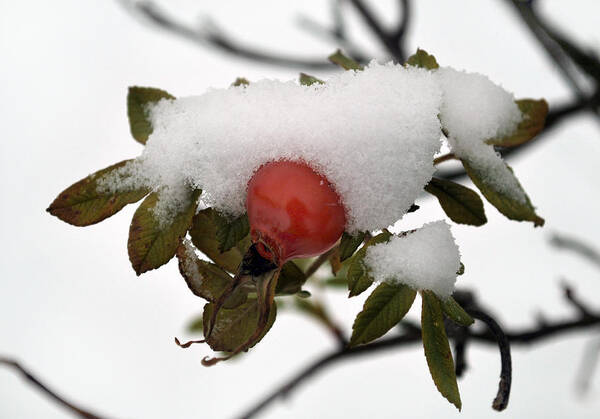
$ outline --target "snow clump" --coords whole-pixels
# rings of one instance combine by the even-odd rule
[[[460,254],[450,230],[450,226],[444,221],[436,221],[425,225],[414,232],[401,236],[393,236],[388,242],[371,246],[367,249],[364,261],[365,265],[369,267],[371,276],[378,282],[402,283],[418,290],[431,290],[441,298],[448,298],[454,290],[457,274],[460,268]]]
[[[333,184],[347,211],[347,232],[381,229],[393,224],[403,216],[434,174],[433,158],[441,147],[442,125],[453,133],[450,140],[454,152],[479,162],[469,150],[488,152],[490,148],[483,143],[484,138],[512,130],[521,116],[513,112],[512,96],[503,91],[490,98],[490,82],[478,82],[483,76],[455,72],[451,69],[429,70],[392,64],[381,65],[373,61],[362,71],[346,71],[334,75],[323,84],[304,86],[294,81],[261,80],[250,85],[209,90],[202,95],[171,100],[164,99],[149,108],[153,130],[140,157],[122,169],[121,175],[103,182],[103,188],[114,189],[144,186],[159,192],[160,199],[155,212],[160,221],[184,205],[190,187],[202,189],[201,205],[210,206],[226,214],[237,216],[244,213],[247,183],[258,168],[267,162],[284,159],[306,162]],[[490,103],[497,98],[502,99],[498,104]]]

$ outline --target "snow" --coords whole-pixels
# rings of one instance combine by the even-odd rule
[[[285,159],[306,162],[333,184],[347,211],[347,232],[381,229],[392,225],[402,217],[434,174],[433,157],[440,150],[442,134],[440,122],[452,133],[449,140],[453,151],[479,168],[491,168],[493,177],[504,183],[506,188],[520,190],[501,175],[509,169],[482,140],[512,130],[521,117],[511,95],[482,76],[444,69],[434,71],[391,64],[382,65],[373,61],[362,71],[343,71],[328,79],[325,84],[301,85],[296,81],[260,80],[249,85],[210,90],[202,95],[171,100],[164,99],[150,108],[153,130],[140,157],[103,183],[102,187],[115,189],[145,186],[159,192],[159,201],[155,209],[156,216],[163,221],[183,207],[189,186],[203,190],[200,205],[209,206],[236,217],[244,212],[247,183],[261,165],[270,161]]]
[[[394,236],[386,243],[382,243],[368,247],[364,260],[365,265],[370,269],[370,275],[378,282],[402,283],[418,290],[430,290],[442,298],[447,298],[453,293],[458,271],[460,267],[460,254],[450,230],[450,226],[444,221],[438,221],[425,224],[422,228],[402,236]]]
[[[481,74],[465,72],[446,67],[437,69],[434,73],[439,82],[443,92],[443,98],[440,116],[443,128],[448,132],[448,139],[452,152],[460,158],[465,160],[477,171],[482,174],[487,182],[495,185],[497,190],[524,204],[528,199],[516,179],[493,147],[483,142],[488,139],[508,135],[515,130],[518,124],[522,119],[522,115],[514,100],[514,96]]]

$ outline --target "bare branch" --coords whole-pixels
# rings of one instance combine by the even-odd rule
[[[563,249],[571,251],[600,267],[600,252],[588,244],[579,239],[556,233],[550,238],[550,244],[559,249]]]
[[[102,417],[90,412],[91,411],[75,405],[56,393],[43,383],[27,369],[14,360],[7,358],[0,357],[0,365],[4,365],[22,374],[25,379],[35,387],[51,398],[59,404],[68,410],[77,417],[88,419],[102,419]]]

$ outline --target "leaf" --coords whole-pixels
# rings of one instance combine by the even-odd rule
[[[306,277],[303,271],[292,261],[288,261],[283,266],[278,281],[276,289],[276,295],[291,295],[300,292],[302,286],[306,281]]]
[[[225,252],[219,251],[219,242],[217,238],[217,222],[218,214],[213,208],[208,208],[197,213],[193,218],[192,227],[189,232],[193,243],[196,247],[210,259],[222,268],[231,273],[236,273],[244,255],[250,246],[250,239],[249,235],[245,237],[229,250]]]
[[[325,285],[334,288],[345,288],[348,286],[348,282],[346,278],[341,276],[337,276],[339,277],[335,277],[329,278],[321,282]]]
[[[204,316],[200,315],[190,321],[187,327],[188,332],[193,333],[197,332],[201,332],[203,329],[203,317]]]
[[[429,54],[425,51],[421,49],[417,49],[417,52],[408,58],[406,65],[414,66],[431,70],[439,68],[439,66],[434,56]]]
[[[516,178],[515,181],[525,196],[526,202],[519,201],[507,195],[506,192],[498,190],[495,184],[489,182],[485,174],[481,173],[473,167],[469,165],[466,161],[462,160],[463,165],[467,174],[489,202],[508,218],[517,221],[528,221],[533,222],[535,227],[544,225],[544,219],[535,214],[535,209]],[[512,173],[512,169],[506,165],[510,172]]]
[[[463,275],[465,271],[465,265],[461,262],[460,261],[460,265],[458,270],[456,274],[459,276]]]
[[[340,259],[340,250],[339,246],[336,246],[333,250],[333,251],[329,257],[328,261],[329,261],[331,268],[332,274],[335,275],[342,269],[342,263]]]
[[[486,143],[491,145],[505,147],[514,147],[522,144],[534,138],[544,127],[545,122],[549,109],[547,102],[543,99],[539,100],[527,99],[522,99],[515,101],[523,115],[523,119],[519,124],[515,132],[510,135],[504,137],[488,139]]]
[[[453,297],[447,297],[449,298],[439,300],[443,311],[452,321],[463,326],[469,326],[474,323],[473,319],[456,301]]]
[[[402,320],[412,305],[416,295],[416,291],[403,284],[397,284],[381,283],[371,294],[364,303],[363,309],[357,316],[353,325],[353,331],[349,345],[354,346],[367,343],[381,337]]]
[[[166,264],[175,254],[178,246],[192,224],[192,220],[196,207],[196,202],[202,191],[191,192],[188,204],[180,213],[173,216],[168,222],[162,223],[155,217],[154,210],[159,198],[158,193],[154,192],[147,197],[136,211],[132,220],[129,232],[128,246],[129,258],[135,271],[138,275]]]
[[[304,73],[300,73],[300,75],[299,80],[301,85],[304,85],[309,86],[316,83],[319,84],[324,84],[324,81],[321,80],[313,76]]]
[[[165,91],[155,88],[133,86],[129,88],[127,98],[127,106],[130,129],[132,135],[136,141],[145,144],[150,135],[154,131],[149,117],[149,113],[148,106],[156,103],[162,99],[175,99],[175,97]]]
[[[422,301],[422,315],[421,319],[422,327],[422,338],[426,358],[429,369],[434,382],[438,390],[443,396],[460,410],[462,405],[456,379],[454,363],[445,330],[442,309],[440,303],[434,294],[429,291],[421,291]]]
[[[435,196],[438,200],[443,209],[450,219],[457,223],[479,226],[485,224],[487,221],[482,200],[476,192],[464,186],[446,179],[432,178],[430,182],[425,187],[425,191]]]
[[[239,77],[230,85],[236,87],[242,86],[246,86],[250,84],[250,83],[247,79],[242,77]]]
[[[58,196],[47,209],[49,213],[70,224],[77,226],[88,226],[99,222],[115,214],[128,204],[138,201],[150,192],[146,187],[127,191],[112,193],[98,188],[98,181],[108,175],[117,174],[122,177],[118,170],[134,160],[125,160],[94,173],[72,185],[62,192]]]
[[[232,309],[221,308],[217,314],[215,326],[206,341],[213,351],[218,351],[233,352],[249,340],[257,329],[259,314],[259,307],[257,298],[249,298],[244,304]],[[276,317],[276,305],[273,305],[269,315],[266,327],[258,339],[251,344],[247,349],[252,347],[261,340],[270,329],[274,322]],[[203,316],[204,321],[203,326],[204,330],[208,330],[208,321],[212,315],[213,303],[205,304]]]
[[[340,261],[343,262],[347,259],[351,257],[358,248],[363,242],[365,237],[365,232],[359,232],[355,235],[351,235],[345,232],[344,232],[341,239],[339,247],[339,253]]]
[[[372,285],[373,280],[368,273],[368,270],[363,261],[369,246],[388,241],[392,235],[389,232],[385,231],[372,238],[357,252],[355,254],[350,261],[347,277],[349,293],[349,297],[353,297],[362,293]]]
[[[216,236],[218,243],[218,250],[222,253],[230,250],[235,246],[249,234],[250,230],[248,218],[246,214],[232,220],[214,211],[213,217],[216,227]]]
[[[211,302],[216,302],[221,295],[228,289],[233,280],[231,276],[217,265],[200,259],[196,255],[192,246],[188,241],[185,241],[178,246],[176,254],[178,261],[179,270],[188,287],[194,294]],[[224,306],[228,308],[233,308],[245,302],[249,290],[240,287],[238,292],[234,292],[225,302]]]
[[[347,70],[358,70],[363,71],[363,66],[358,63],[351,58],[346,56],[338,49],[336,52],[328,57],[329,61]]]

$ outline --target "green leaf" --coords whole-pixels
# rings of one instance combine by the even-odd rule
[[[221,308],[217,314],[215,326],[206,341],[213,351],[218,351],[233,352],[241,346],[248,342],[257,329],[259,314],[259,306],[257,298],[249,298],[244,304],[232,309]],[[274,322],[276,317],[276,305],[273,305],[265,328],[261,335],[245,349],[249,349],[259,342],[270,329]],[[208,322],[212,315],[213,303],[205,304],[203,316],[204,322],[203,327],[207,331],[209,327]]]
[[[202,260],[195,254],[194,249],[189,242],[185,241],[177,248],[176,255],[178,259],[180,272],[188,287],[194,294],[211,302],[216,302],[221,295],[228,289],[233,280],[230,275],[215,264]],[[245,302],[249,290],[241,287],[229,297],[223,305],[228,308],[233,308]]]
[[[518,186],[526,197],[526,202],[519,201],[506,194],[506,192],[499,190],[493,182],[490,182],[486,174],[481,172],[462,159],[463,165],[467,174],[489,202],[508,218],[517,221],[528,221],[533,222],[534,226],[543,226],[544,220],[535,213],[535,209],[516,178],[515,181]],[[512,173],[512,169],[506,165],[510,172]]]
[[[131,133],[135,140],[144,145],[153,130],[149,116],[148,106],[154,104],[162,99],[175,99],[175,97],[165,91],[156,88],[132,86],[128,89],[127,101],[128,115]]]
[[[461,261],[460,264],[459,268],[457,272],[457,276],[460,276],[464,274],[465,270],[465,266]]]
[[[337,276],[339,277],[334,277],[325,279],[325,280],[321,282],[328,287],[337,288],[345,288],[348,286],[348,282],[346,278],[341,276]]]
[[[201,191],[190,192],[188,204],[181,212],[175,215],[167,222],[161,222],[155,217],[154,210],[159,198],[158,192],[152,193],[144,200],[133,216],[129,232],[128,246],[129,258],[135,271],[138,275],[166,264],[175,254],[178,247],[192,223],[192,219],[196,208],[196,203]]]
[[[306,277],[303,271],[292,261],[288,261],[283,266],[276,287],[276,295],[288,295],[295,294],[301,291],[301,287],[306,281]]]
[[[363,309],[357,316],[353,325],[353,331],[349,345],[354,346],[367,343],[381,337],[393,327],[399,323],[409,310],[413,303],[416,295],[416,291],[403,284],[397,284],[381,283],[371,294],[364,303]]]
[[[236,273],[244,255],[250,246],[251,241],[249,234],[241,240],[228,251],[222,252],[219,249],[220,244],[217,235],[217,224],[220,216],[212,207],[199,212],[194,216],[192,226],[189,233],[195,246],[210,259],[222,268],[231,273]]]
[[[242,77],[239,77],[230,85],[236,87],[242,86],[246,86],[250,84],[250,83],[247,79]]]
[[[414,66],[431,70],[439,68],[439,66],[434,56],[429,54],[425,51],[421,49],[417,49],[417,52],[408,58],[406,65]]]
[[[421,319],[422,327],[422,338],[426,358],[429,369],[434,382],[438,390],[443,396],[460,410],[462,406],[458,387],[456,379],[454,363],[448,340],[445,332],[444,321],[441,305],[436,296],[430,291],[422,291],[422,315]]]
[[[232,220],[225,216],[219,214],[215,211],[214,216],[214,220],[216,224],[216,237],[219,244],[218,248],[221,253],[231,250],[235,246],[249,234],[250,230],[248,218],[246,214]]]
[[[128,204],[138,201],[150,192],[148,188],[143,188],[113,193],[98,188],[98,181],[109,175],[125,178],[126,174],[118,170],[134,160],[125,160],[94,173],[72,185],[57,196],[47,209],[49,213],[70,224],[77,226],[88,226],[99,222],[115,214]]]
[[[434,178],[425,186],[425,191],[435,196],[438,200],[441,206],[450,219],[457,223],[479,226],[485,224],[487,221],[482,200],[476,192],[466,187],[449,180]]]
[[[316,83],[319,84],[324,84],[324,81],[321,80],[313,76],[304,73],[300,73],[300,75],[299,80],[301,85],[304,85],[309,86]]]
[[[187,328],[188,332],[192,333],[201,332],[203,329],[203,317],[204,316],[200,315],[195,318],[191,320],[188,324]]]
[[[527,99],[523,99],[515,101],[523,115],[523,119],[519,124],[515,132],[507,136],[499,138],[494,138],[486,140],[487,144],[504,147],[514,147],[522,144],[534,138],[544,127],[545,122],[549,109],[547,102],[543,99],[539,100]]]
[[[465,326],[469,326],[475,322],[470,315],[459,305],[453,297],[449,297],[445,299],[440,299],[441,306],[444,313],[452,320],[456,323]]]
[[[338,49],[336,52],[328,57],[329,61],[347,70],[363,70],[363,66],[358,63],[351,58],[346,56]]]
[[[364,264],[363,260],[366,254],[368,247],[380,243],[386,242],[391,238],[392,234],[386,231],[385,231],[372,238],[350,259],[347,277],[349,293],[349,297],[353,297],[362,293],[372,285],[373,281],[368,272],[368,268]]]
[[[343,262],[347,259],[351,257],[358,248],[363,242],[365,237],[366,232],[359,232],[355,235],[351,235],[345,232],[344,232],[341,239],[339,247],[340,261]]]

